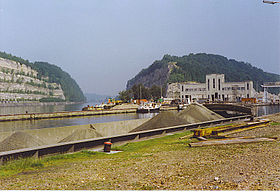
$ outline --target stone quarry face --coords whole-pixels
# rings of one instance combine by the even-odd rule
[[[41,79],[37,78],[38,72],[27,65],[21,64],[17,62],[2,58],[0,58],[0,100],[7,100],[12,101],[25,99],[26,100],[34,100],[34,99],[38,100],[45,97],[50,97],[50,96],[62,99],[65,99],[62,89],[60,84],[52,83],[48,82],[48,77],[42,77]]]

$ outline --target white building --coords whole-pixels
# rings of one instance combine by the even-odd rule
[[[167,93],[167,97],[170,97],[175,99],[179,99],[184,102],[186,99],[197,100],[220,101],[226,101],[235,102],[241,101],[241,98],[251,98],[255,96],[255,91],[253,87],[253,81],[235,82],[225,82],[224,74],[210,74],[206,76],[206,83],[188,82],[177,83],[173,83],[168,85]]]

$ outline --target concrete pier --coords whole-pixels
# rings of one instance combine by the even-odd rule
[[[128,109],[119,109],[111,110],[113,109],[104,110],[84,111],[78,111],[64,112],[44,113],[28,113],[24,114],[4,115],[0,115],[0,122],[3,121],[8,121],[27,120],[33,120],[44,119],[59,118],[63,118],[78,117],[85,116],[104,115],[114,114],[131,113],[136,113],[136,108],[132,108]],[[161,111],[176,110],[177,110],[177,107],[165,107],[161,109]]]
[[[106,110],[86,111],[80,111],[64,112],[44,113],[28,113],[24,114],[4,115],[0,115],[0,121],[7,121],[26,120],[47,119],[54,118],[64,118],[73,117],[84,116],[103,115],[112,114],[131,113],[136,113],[136,109],[126,109],[124,110],[120,109],[118,110]]]

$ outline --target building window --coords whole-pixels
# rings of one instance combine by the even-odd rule
[[[182,91],[182,93],[184,89],[183,88],[184,88],[182,84]]]
[[[249,83],[247,83],[247,90],[249,90]]]
[[[221,83],[219,78],[218,81],[218,89],[221,90]]]
[[[215,88],[215,77],[213,80],[213,88]]]
[[[208,78],[208,90],[210,90],[210,80]]]

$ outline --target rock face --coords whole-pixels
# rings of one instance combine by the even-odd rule
[[[41,77],[40,80],[37,76],[38,72],[30,67],[20,63],[6,59],[0,57],[0,100],[3,101],[24,101],[22,100],[36,101],[42,98],[51,97],[57,98],[65,100],[65,97],[60,84],[54,83],[48,83],[48,77]]]
[[[220,55],[209,54],[203,53],[194,54],[190,53],[192,54],[181,56],[182,57],[166,55],[160,60],[156,61],[151,65],[148,68],[144,69],[133,78],[127,82],[127,89],[130,89],[133,85],[142,84],[146,87],[150,87],[153,85],[161,86],[163,87],[171,83],[183,82],[192,81],[201,83],[205,83],[205,76],[208,74],[225,74],[225,82],[253,81],[254,87],[257,91],[264,89],[260,86],[265,82],[274,82],[279,81],[280,75],[278,74],[268,73],[247,63],[230,59]],[[279,94],[279,89],[273,89],[270,93]]]
[[[132,79],[127,82],[127,89],[129,89],[134,85],[140,84],[141,83],[146,87],[151,87],[154,85],[160,86],[164,86],[166,83],[173,68],[176,67],[176,62],[172,62],[164,63],[155,61],[149,68],[143,70]]]

